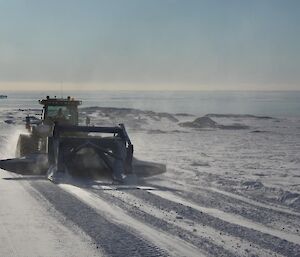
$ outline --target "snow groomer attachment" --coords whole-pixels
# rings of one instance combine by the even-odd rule
[[[25,175],[46,175],[51,181],[58,181],[63,174],[67,174],[78,177],[85,177],[95,179],[106,177],[110,178],[121,183],[125,183],[135,181],[135,176],[144,177],[160,174],[166,171],[166,165],[138,160],[133,157],[133,146],[123,124],[113,127],[89,126],[89,119],[86,119],[86,126],[79,125],[78,118],[78,107],[82,102],[69,97],[67,98],[51,98],[47,95],[46,99],[40,100],[39,103],[43,105],[42,119],[31,119],[31,117],[26,117],[26,128],[28,132],[19,136],[16,152],[16,158],[4,160],[0,160],[0,168],[20,174]]]
[[[122,183],[128,176],[133,174],[132,162],[133,158],[133,147],[123,124],[115,127],[74,126],[62,125],[56,123],[53,130],[53,137],[50,137],[48,143],[48,154],[49,168],[48,175],[49,179],[54,179],[61,173],[69,173],[74,176],[79,176],[96,178],[107,174],[111,174],[113,179]],[[99,136],[99,134],[110,134],[113,136],[107,137]],[[93,136],[89,134],[93,132]]]

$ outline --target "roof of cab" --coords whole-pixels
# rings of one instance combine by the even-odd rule
[[[72,99],[69,95],[67,98],[59,98],[53,97],[55,98],[51,98],[48,96],[47,95],[46,99],[39,100],[39,103],[43,105],[50,105],[69,106],[67,105],[77,106],[82,104],[82,101],[76,100],[73,97]]]

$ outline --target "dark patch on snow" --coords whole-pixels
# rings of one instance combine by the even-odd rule
[[[205,162],[197,161],[196,162],[192,162],[191,165],[192,166],[198,167],[196,166],[210,167],[209,163]]]
[[[247,188],[248,189],[259,189],[264,187],[263,183],[259,181],[246,181],[242,183],[242,186]]]
[[[231,130],[236,130],[249,129],[249,126],[237,123],[235,123],[231,125],[218,125],[218,128],[222,129]]]
[[[261,177],[268,176],[267,174],[259,173],[254,173],[253,175]]]
[[[279,201],[289,206],[295,207],[296,208],[300,208],[300,195],[299,193],[295,193],[287,191],[284,191],[279,198]]]
[[[10,120],[4,120],[5,123],[10,124],[15,124],[15,122],[16,121],[12,120],[8,119]]]
[[[42,109],[33,108],[23,109],[19,108],[18,111],[25,112],[25,111],[36,112],[42,112]]]
[[[266,133],[269,131],[259,130],[254,130],[249,133]]]
[[[169,133],[167,131],[159,130],[160,129],[156,129],[154,130],[148,130],[147,133],[150,134],[164,134]]]

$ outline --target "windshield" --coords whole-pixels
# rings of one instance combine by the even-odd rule
[[[47,109],[46,117],[49,118],[54,119],[52,120],[63,118],[73,124],[74,123],[75,123],[75,114],[73,109],[66,106],[48,106]]]

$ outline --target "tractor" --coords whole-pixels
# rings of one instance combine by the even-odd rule
[[[20,135],[17,145],[16,154],[16,158],[4,160],[0,161],[0,168],[15,172],[20,174],[39,175],[45,174],[50,180],[55,181],[62,174],[68,173],[73,176],[98,178],[104,176],[110,176],[114,181],[123,182],[130,176],[135,176],[137,172],[139,176],[149,176],[159,174],[165,171],[165,165],[133,159],[133,146],[130,140],[124,125],[120,124],[114,127],[90,126],[90,121],[88,117],[84,126],[79,124],[78,106],[81,105],[81,101],[69,97],[65,98],[51,98],[48,96],[38,102],[43,105],[42,118],[38,120],[33,120],[30,116],[26,117],[26,128],[28,133]]]

